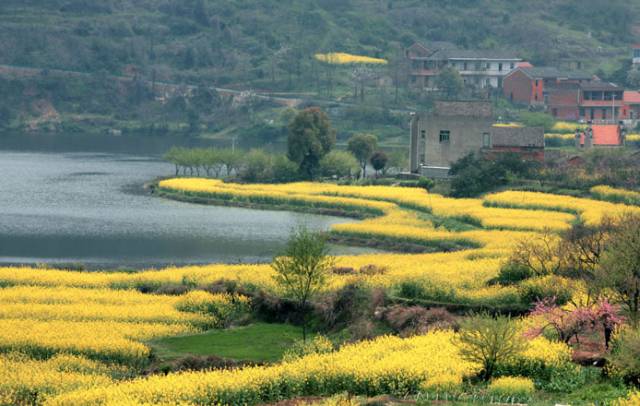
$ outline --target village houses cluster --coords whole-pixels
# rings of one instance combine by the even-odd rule
[[[624,146],[627,129],[635,126],[640,118],[640,91],[627,90],[613,83],[605,82],[595,75],[582,72],[580,63],[564,68],[533,65],[508,52],[481,50],[461,50],[448,43],[435,42],[427,45],[416,43],[406,49],[405,55],[409,63],[409,86],[427,91],[438,91],[438,77],[445,68],[453,68],[458,72],[466,87],[486,92],[499,93],[513,104],[534,111],[546,112],[559,120],[573,121],[586,125],[576,126],[575,143],[576,148]],[[525,127],[505,125],[495,121],[491,101],[457,101],[437,101],[431,111],[413,114],[410,127],[410,165],[412,172],[434,177],[446,177],[451,164],[469,153],[478,152],[489,157],[505,152],[516,153],[527,159],[543,161],[545,156],[544,128],[540,127]],[[640,67],[640,46],[633,46],[632,62]]]

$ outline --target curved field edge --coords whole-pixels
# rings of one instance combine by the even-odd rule
[[[343,217],[357,219],[375,219],[386,215],[383,210],[367,207],[366,200],[355,196],[322,194],[321,196],[340,198],[347,197],[359,200],[363,204],[342,204],[335,202],[313,202],[296,200],[293,196],[285,200],[279,199],[270,199],[262,197],[241,196],[230,193],[219,193],[188,191],[164,187],[156,184],[152,192],[157,196],[183,202],[230,207],[236,207],[263,210],[277,210]],[[453,238],[436,238],[427,240],[410,236],[394,237],[379,235],[364,234],[360,232],[332,229],[329,234],[332,242],[368,247],[374,247],[390,251],[415,253],[420,252],[446,252],[464,249],[480,248],[483,244],[470,238],[465,237]],[[397,205],[402,209],[415,211],[432,216],[436,220],[445,225],[457,222],[461,223],[472,229],[480,223],[476,219],[457,216],[447,219],[439,218],[431,215],[431,211],[414,205]],[[377,199],[381,202],[398,203],[389,199]]]

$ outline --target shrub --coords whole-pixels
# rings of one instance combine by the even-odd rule
[[[499,396],[508,396],[529,397],[534,391],[534,382],[530,378],[506,376],[494,379],[488,387],[489,393]]]
[[[334,292],[329,293],[323,296],[316,304],[316,312],[320,317],[326,328],[333,328],[350,325],[361,319],[366,319],[372,316],[374,308],[384,304],[384,295],[374,295],[372,290],[364,285],[359,283],[348,284]]]
[[[532,277],[533,273],[530,268],[514,263],[507,263],[500,267],[498,276],[491,281],[502,285],[514,285]]]
[[[384,319],[395,332],[399,333],[403,336],[408,336],[416,334],[423,334],[431,330],[440,329],[447,329],[457,326],[455,317],[444,308],[435,308],[429,309],[419,306],[412,306],[408,307],[399,305],[395,305],[385,312]]]
[[[594,381],[600,373],[597,369],[589,368],[584,368],[578,365],[567,363],[566,364],[549,369],[549,374],[548,379],[541,380],[539,387],[544,391],[551,392],[570,393],[590,382]]]
[[[397,295],[403,298],[416,299],[445,303],[451,303],[456,301],[456,294],[454,288],[433,284],[428,281],[402,281],[397,287]]]
[[[526,280],[519,285],[519,292],[522,303],[530,306],[539,301],[554,298],[557,305],[564,305],[572,298],[573,292],[573,288],[569,280],[561,277],[550,275],[552,276],[539,277]]]
[[[272,167],[271,171],[273,176],[273,181],[276,182],[283,183],[292,182],[300,179],[297,165],[293,162],[289,160],[286,156],[280,155],[274,158],[272,163]]]
[[[283,361],[288,362],[312,354],[322,354],[331,352],[335,349],[333,343],[327,338],[321,335],[317,335],[311,340],[297,340],[285,353],[283,357]]]
[[[517,326],[507,317],[500,316],[492,318],[485,314],[471,316],[462,322],[460,331],[454,342],[458,348],[462,359],[482,365],[481,377],[485,380],[489,380],[493,375],[498,364],[507,362],[523,351],[525,346]]]
[[[184,295],[176,304],[176,308],[181,311],[188,312],[209,314],[215,318],[215,324],[219,327],[223,327],[227,326],[241,315],[248,312],[249,306],[249,300],[246,296],[226,294],[213,294],[200,290],[194,290]]]
[[[640,330],[628,327],[618,331],[615,335],[612,344],[611,354],[607,357],[608,364],[608,372],[612,375],[621,377],[626,381],[637,385],[640,384]]]
[[[420,392],[425,393],[435,392],[436,393],[442,393],[455,394],[460,392],[462,388],[462,379],[458,376],[451,374],[442,374],[428,378],[425,382],[420,385]]]
[[[320,169],[322,176],[342,178],[347,177],[351,177],[359,172],[359,164],[355,157],[349,151],[332,151],[322,158],[320,162]]]
[[[432,189],[435,185],[435,182],[431,179],[424,177],[420,177],[417,182],[416,186],[420,188],[422,188],[428,190]]]

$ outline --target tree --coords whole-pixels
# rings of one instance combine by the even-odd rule
[[[555,124],[555,119],[550,115],[545,113],[539,112],[522,112],[519,116],[520,121],[527,127],[543,127],[545,132],[550,132]]]
[[[328,116],[318,108],[308,108],[298,113],[293,119],[289,125],[288,146],[288,158],[299,166],[300,175],[308,179],[313,179],[316,175],[318,171],[320,161],[326,154],[330,152],[335,143],[336,135],[335,131],[331,126]]]
[[[235,151],[231,149],[225,149],[220,152],[220,159],[223,164],[226,171],[226,175],[229,176],[234,172],[237,174],[239,170],[240,165],[242,161],[242,157],[240,152]]]
[[[481,373],[484,380],[490,380],[498,364],[510,360],[524,350],[524,343],[517,326],[508,317],[500,316],[493,318],[485,314],[471,316],[461,323],[461,329],[454,342],[459,349],[462,359],[470,362],[482,364],[483,368]]]
[[[181,156],[183,153],[183,148],[173,146],[170,150],[168,150],[165,154],[163,158],[170,163],[174,164],[175,168],[175,176],[178,176],[181,165]]]
[[[0,106],[0,128],[7,127],[10,125],[12,117],[12,113],[10,109],[6,106]]]
[[[610,294],[613,301],[621,304],[627,311],[630,319],[634,325],[638,324],[640,313],[640,214],[628,213],[619,217],[616,222],[616,227],[609,239],[598,268],[595,274],[595,283],[604,294]]]
[[[200,131],[200,116],[198,112],[194,109],[193,108],[189,108],[187,112],[188,128],[188,133],[191,135],[198,135]]]
[[[374,152],[370,159],[370,162],[376,173],[378,173],[385,170],[388,160],[388,156],[382,151],[378,151]]]
[[[323,176],[331,177],[334,176],[338,178],[350,177],[359,170],[360,166],[359,163],[351,153],[346,151],[332,151],[323,158],[320,163],[320,170]]]
[[[248,182],[255,182],[269,180],[273,177],[271,172],[272,168],[271,158],[264,150],[254,149],[247,154],[243,160],[244,164],[239,174],[241,179]]]
[[[528,238],[520,240],[516,245],[507,263],[515,268],[526,269],[530,275],[538,276],[555,275],[559,273],[564,266],[564,256],[560,246],[560,238],[554,233],[545,228],[542,233],[534,238]]]
[[[442,69],[436,78],[436,86],[439,90],[441,92],[448,97],[453,98],[459,96],[462,91],[464,87],[464,83],[462,78],[459,73],[455,68],[447,67]]]
[[[307,333],[307,323],[308,305],[314,294],[318,292],[325,282],[327,276],[334,264],[334,258],[329,255],[327,241],[324,236],[312,233],[302,227],[291,236],[283,253],[273,259],[271,266],[275,272],[274,280],[285,292],[289,296],[297,302],[298,308],[302,313],[303,335],[303,340],[306,341]]]
[[[362,172],[362,178],[366,177],[366,167],[369,160],[375,151],[377,144],[377,138],[371,134],[361,134],[357,134],[351,137],[348,142],[348,149],[356,158],[359,161]]]
[[[451,183],[452,190],[451,195],[455,197],[472,197],[486,192],[496,187],[506,185],[516,177],[520,177],[529,178],[536,174],[538,168],[537,163],[533,161],[523,160],[519,155],[512,153],[504,153],[500,154],[494,159],[489,159],[483,156],[471,153],[457,161],[452,165],[449,174],[455,177]]]

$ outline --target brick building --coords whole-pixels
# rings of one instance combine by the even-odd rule
[[[490,157],[509,152],[521,154],[525,159],[544,160],[544,132],[542,128],[499,127],[495,126],[491,103],[482,101],[450,101],[448,102],[436,102],[434,108],[430,113],[413,114],[410,127],[410,166],[412,172],[432,177],[447,177],[451,164],[470,153],[482,153]]]
[[[578,72],[564,71],[554,68],[538,67],[540,68],[518,68],[504,79],[503,95],[514,103],[544,109],[557,119],[577,121],[610,120],[616,122],[624,117],[628,110],[625,106],[623,88],[611,83],[600,81],[597,77]]]
[[[467,86],[479,88],[501,88],[503,78],[510,72],[516,68],[521,59],[509,52],[482,50],[458,50],[454,45],[446,43],[432,43],[429,47],[417,42],[406,50],[405,54],[410,63],[410,84],[414,87],[430,90],[437,90],[436,79],[442,69],[446,67],[451,67],[457,70]]]
[[[630,120],[636,120],[640,119],[640,91],[624,91],[623,95],[622,118]]]
[[[562,70],[552,67],[519,67],[505,76],[503,83],[503,96],[513,103],[528,106],[545,106],[548,100],[549,92],[563,86],[570,86],[592,81],[594,77],[585,73],[566,70]]]

